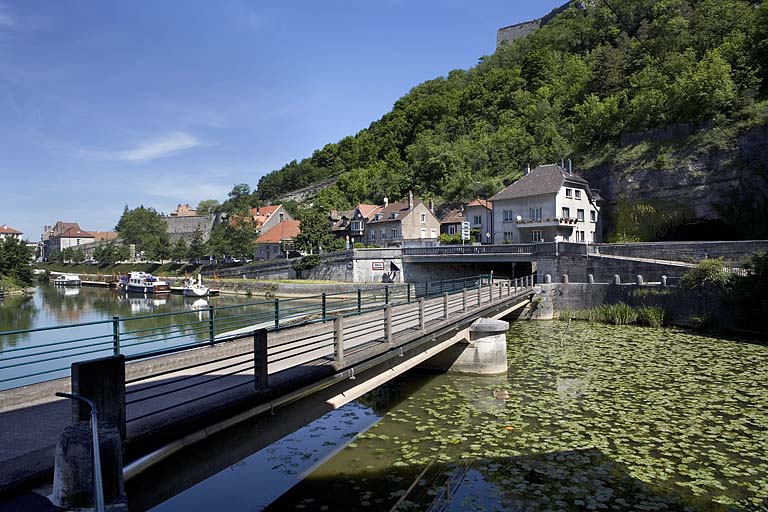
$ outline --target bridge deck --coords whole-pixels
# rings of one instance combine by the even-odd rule
[[[253,336],[167,355],[126,363],[126,426],[128,441],[145,442],[147,438],[179,424],[189,424],[239,402],[273,398],[278,394],[354,366],[391,351],[395,358],[397,349],[453,325],[470,322],[490,310],[526,300],[530,294],[532,281],[498,281],[456,293],[382,307],[375,310],[342,314],[333,319],[266,332],[267,384],[255,392],[255,374],[260,370],[255,358],[258,352]],[[69,391],[69,379],[60,379],[0,393],[0,471],[0,492],[17,480],[52,470],[55,443],[59,433],[71,422],[71,403],[54,397],[55,391]],[[38,397],[33,406],[24,404],[25,391],[30,397]]]

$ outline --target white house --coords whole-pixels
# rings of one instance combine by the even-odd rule
[[[23,233],[10,227],[7,225],[0,225],[0,240],[5,240],[3,239],[9,238],[17,240],[21,240]]]
[[[475,199],[466,206],[464,210],[466,221],[470,222],[470,229],[475,233],[473,241],[478,243],[487,244],[491,243],[493,232],[493,204],[486,200],[482,199]]]
[[[599,196],[591,190],[587,181],[559,165],[553,164],[538,167],[489,199],[493,206],[493,243],[521,243],[562,241],[591,243],[601,241],[601,230]]]

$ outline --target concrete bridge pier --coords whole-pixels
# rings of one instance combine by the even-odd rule
[[[432,369],[458,373],[485,375],[492,375],[505,374],[508,368],[507,359],[507,352],[506,333],[509,328],[509,323],[505,321],[485,318],[481,318],[474,322],[467,330],[467,341],[458,343],[420,365],[421,368]]]

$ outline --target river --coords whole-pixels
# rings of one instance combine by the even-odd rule
[[[214,331],[216,335],[253,324],[253,318],[258,315],[270,317],[274,305],[262,298],[226,295],[204,299],[194,299],[172,294],[159,297],[128,296],[111,289],[96,287],[58,287],[48,284],[40,284],[31,296],[9,296],[0,302],[0,390],[56,378],[68,376],[70,364],[75,361],[111,355],[113,351],[112,318],[119,317],[121,353],[128,354],[165,348],[208,340],[210,335],[207,307],[212,306],[217,308]],[[4,335],[3,331],[27,331],[36,330]],[[61,329],[44,330],[53,326]],[[291,305],[303,302],[292,300]],[[71,328],[65,327],[75,324],[79,326]]]
[[[246,427],[224,438],[195,445],[136,480],[128,488],[132,510],[176,511],[333,510],[355,511],[422,510],[431,511],[580,510],[766,510],[768,495],[768,346],[748,342],[697,334],[682,330],[608,326],[584,323],[516,322],[508,333],[509,372],[501,377],[476,377],[412,372],[331,413],[265,449],[250,454]]]

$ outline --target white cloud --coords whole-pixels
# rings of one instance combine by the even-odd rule
[[[5,5],[0,3],[0,28],[12,28],[16,26],[16,22],[15,19],[5,12]]]
[[[141,162],[164,158],[183,151],[197,147],[202,146],[203,142],[193,135],[182,132],[173,132],[163,137],[146,141],[133,148],[124,150],[104,151],[100,150],[96,151],[84,150],[79,152],[77,155],[83,158],[89,158],[120,161]]]

